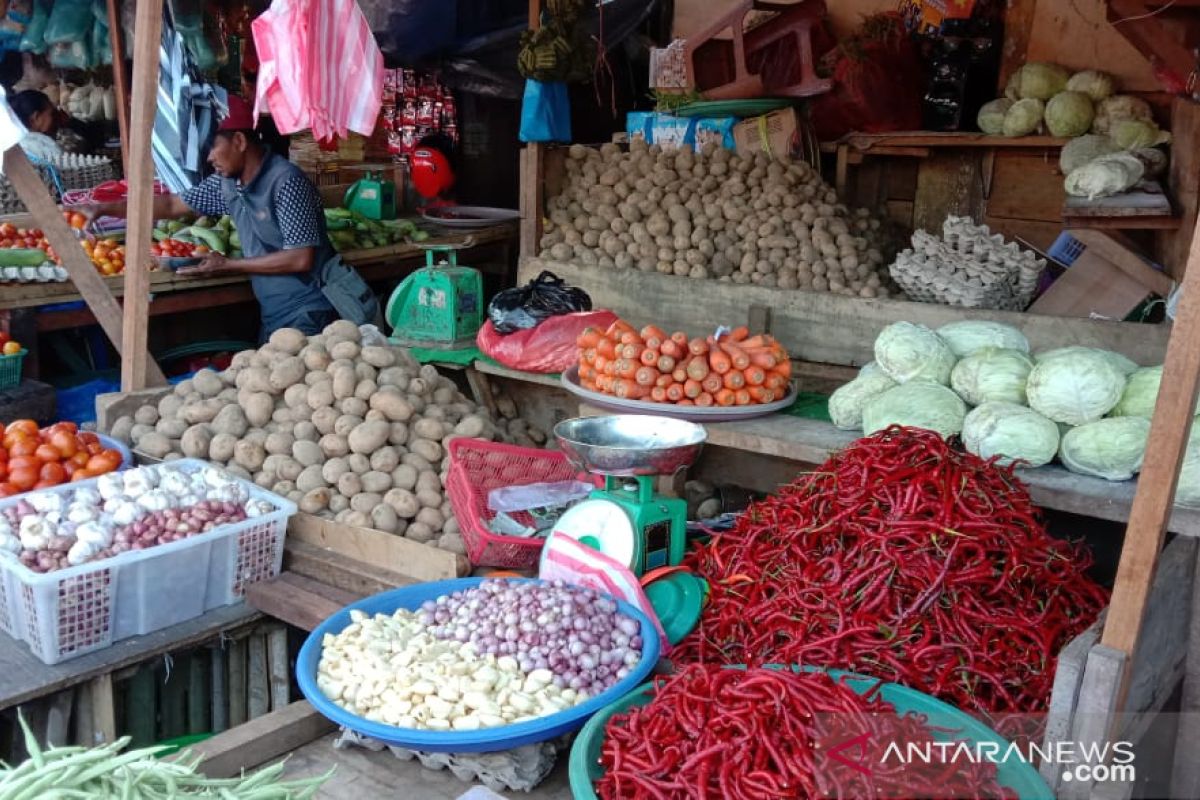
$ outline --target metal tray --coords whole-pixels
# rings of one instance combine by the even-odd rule
[[[425,221],[447,228],[462,229],[475,229],[489,227],[520,219],[519,211],[512,209],[476,206],[447,206],[435,210],[435,213],[423,212],[422,216]],[[452,212],[457,216],[449,217],[440,215],[436,211]]]
[[[712,407],[679,406],[675,404],[617,398],[585,389],[579,384],[577,364],[561,374],[561,383],[568,391],[596,406],[610,410],[662,416],[697,422],[714,422],[742,420],[766,416],[787,408],[796,400],[797,386],[792,385],[787,395],[782,399],[771,403],[746,406]]]

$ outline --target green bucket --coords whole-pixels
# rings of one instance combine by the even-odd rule
[[[574,800],[598,800],[593,784],[605,774],[600,759],[605,727],[611,717],[630,708],[647,704],[653,697],[653,682],[645,684],[593,715],[583,727],[574,742],[569,755],[569,783]],[[879,689],[880,696],[895,707],[899,714],[914,713],[924,715],[932,727],[955,730],[957,736],[971,743],[995,742],[1004,753],[1009,743],[978,720],[935,698],[899,684],[885,682]],[[1015,791],[1021,800],[1054,800],[1054,796],[1034,767],[1023,760],[1015,759],[998,764],[997,780],[1003,786]],[[865,693],[877,686],[878,680],[839,670],[828,670],[829,675],[836,679],[844,678],[849,686],[859,693]],[[948,738],[950,734],[942,734],[935,730],[934,738]],[[779,665],[767,665],[772,669],[784,669]],[[807,672],[817,668],[804,667]]]

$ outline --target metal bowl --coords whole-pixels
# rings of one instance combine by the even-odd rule
[[[587,417],[565,420],[555,425],[554,434],[565,456],[576,467],[594,473],[617,476],[673,475],[677,470],[690,466],[698,456],[706,438],[704,427],[691,422],[659,416],[637,415],[613,415],[598,417]]]

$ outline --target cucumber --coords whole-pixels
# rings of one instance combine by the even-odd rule
[[[0,267],[35,267],[41,265],[49,260],[46,252],[37,248],[0,248]]]

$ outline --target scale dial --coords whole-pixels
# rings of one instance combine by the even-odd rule
[[[637,552],[634,529],[626,512],[619,504],[603,499],[588,499],[577,504],[564,513],[552,529],[551,535],[564,535],[587,545],[633,570]]]

